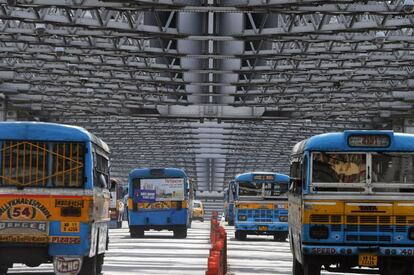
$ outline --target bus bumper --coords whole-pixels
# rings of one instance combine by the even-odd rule
[[[399,246],[361,246],[347,246],[325,245],[303,245],[303,250],[304,255],[310,255],[333,256],[355,256],[369,254],[369,255],[386,256],[391,256],[393,257],[398,256],[403,257],[410,256],[414,258],[414,247],[410,246],[405,247]]]
[[[236,222],[235,225],[235,229],[239,231],[243,231],[252,232],[249,234],[264,235],[273,235],[274,233],[281,232],[288,232],[288,224],[283,222],[277,222],[269,224],[253,223],[242,223]]]
[[[187,209],[176,210],[177,209],[166,210],[154,211],[150,210],[136,211],[128,211],[129,217],[129,226],[144,226],[145,230],[152,229],[159,229],[166,228],[164,229],[172,228],[176,225],[187,225],[188,211]]]

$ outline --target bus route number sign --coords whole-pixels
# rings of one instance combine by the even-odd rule
[[[390,145],[390,137],[386,135],[350,135],[348,139],[348,143],[350,147],[375,147],[382,148],[389,147]]]

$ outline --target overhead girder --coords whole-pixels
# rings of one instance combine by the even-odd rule
[[[227,35],[193,35],[190,33],[183,33],[179,32],[168,24],[163,26],[147,25],[142,24],[143,11],[133,11],[111,10],[110,12],[100,9],[76,10],[53,8],[37,8],[15,9],[3,4],[0,10],[0,19],[5,20],[20,20],[24,22],[43,23],[76,27],[82,27],[97,30],[109,30],[133,33],[136,37],[141,34],[143,38],[149,38],[153,37],[162,38],[185,38],[186,40],[201,41],[207,40],[218,41],[235,41],[241,39],[256,39],[286,36],[313,34],[325,34],[343,32],[364,32],[370,30],[376,30],[380,31],[407,28],[412,28],[411,16],[401,11],[402,18],[398,18],[387,15],[379,15],[374,12],[368,16],[361,16],[354,13],[350,15],[322,15],[318,16],[308,15],[284,14],[277,13],[278,20],[276,20],[281,26],[274,28],[246,29],[241,32],[230,33]]]
[[[76,0],[66,1],[35,0],[27,1],[16,0],[7,2],[22,7],[26,7],[37,6],[48,7],[58,6],[81,9],[98,8],[109,8],[129,10],[134,10],[171,11],[194,12],[215,12],[219,13],[242,12],[257,12],[261,13],[269,11],[283,13],[306,14],[314,12],[318,12],[332,14],[343,14],[366,13],[364,12],[383,14],[397,14],[406,13],[404,2],[400,1],[388,2],[373,5],[369,3],[365,4],[358,4],[359,1],[353,1],[347,0],[339,1],[335,1],[335,4],[331,4],[331,1],[278,1],[277,3],[270,1],[245,2],[241,1],[231,1],[221,4],[224,6],[201,6],[199,0],[191,1],[179,1],[175,0],[165,1],[157,1],[155,4],[152,0],[142,1],[121,1],[109,0],[99,1],[95,0],[79,1]]]
[[[353,1],[263,0],[210,2],[185,0],[134,1],[60,0],[0,0],[0,91],[5,97],[11,110],[22,110],[38,118],[84,126],[108,142],[113,152],[112,175],[125,179],[130,169],[137,167],[155,167],[174,166],[183,167],[197,182],[200,190],[219,191],[238,173],[253,170],[274,170],[287,173],[289,151],[295,142],[315,134],[336,130],[366,128],[373,124],[388,128],[392,120],[413,115],[413,29],[414,16],[404,1]],[[246,118],[234,111],[224,120],[215,112],[200,112],[193,116],[182,115],[188,110],[198,106],[203,109],[247,110],[263,108],[263,116]],[[165,108],[184,111],[164,113]],[[234,27],[222,22],[236,22]]]

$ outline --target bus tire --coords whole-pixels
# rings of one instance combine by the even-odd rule
[[[307,263],[305,262],[303,266],[303,274],[306,275],[320,275],[321,273],[321,266],[316,264]]]
[[[130,234],[131,238],[143,238],[145,234],[145,232],[143,228],[135,227],[130,227]]]
[[[187,236],[187,228],[185,227],[180,227],[178,228],[177,228],[173,230],[173,234],[174,238],[186,238]]]
[[[8,271],[8,269],[9,267],[5,265],[0,265],[0,275],[6,275]]]
[[[275,233],[274,236],[274,241],[283,242],[285,242],[288,236],[288,234],[286,233]]]
[[[304,275],[304,272],[302,264],[297,260],[295,256],[293,256],[292,274],[295,275]]]
[[[242,240],[246,240],[247,236],[248,235],[244,232],[240,232],[240,239]]]
[[[234,226],[234,221],[229,220],[228,223],[229,226]]]
[[[98,275],[102,273],[102,272],[104,261],[105,254],[103,253],[98,255],[97,254],[96,263],[96,274],[98,274]]]
[[[248,235],[244,232],[243,232],[236,230],[235,233],[235,238],[238,240],[245,240],[247,236]]]
[[[386,260],[382,266],[380,268],[380,275],[410,275],[414,274],[413,268],[414,264],[409,262],[396,261],[392,260]]]
[[[80,271],[78,275],[96,275],[97,267],[97,261],[96,256],[95,256],[91,258],[87,256],[84,256],[82,266]]]

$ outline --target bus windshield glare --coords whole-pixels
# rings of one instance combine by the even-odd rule
[[[14,186],[21,187],[45,187],[49,188],[60,187],[70,187],[79,188],[84,186],[84,143],[64,142],[49,142],[27,141],[3,141],[1,144],[0,161],[0,187]]]
[[[414,183],[414,155],[406,153],[379,153],[370,153],[371,157],[371,163],[367,163],[368,159],[367,154],[359,153],[313,153],[312,172],[312,181],[315,183],[366,183],[368,177],[372,183]],[[369,171],[371,175],[366,175],[367,166],[373,168]]]
[[[414,183],[414,154],[388,153],[386,154],[377,154],[372,156],[372,182],[377,183]]]
[[[261,183],[255,182],[240,182],[238,183],[239,187],[239,196],[243,197],[244,196],[266,197],[274,197],[279,196],[286,193],[288,190],[288,184],[286,183],[268,182]]]
[[[326,183],[362,183],[366,181],[366,154],[342,154],[320,153],[313,153],[313,161],[312,178],[313,182]]]

